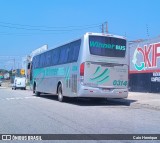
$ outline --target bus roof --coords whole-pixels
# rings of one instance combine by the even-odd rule
[[[106,33],[99,33],[87,32],[86,35],[90,35],[103,36],[113,37],[123,39],[127,40],[126,39],[126,37],[112,34]]]

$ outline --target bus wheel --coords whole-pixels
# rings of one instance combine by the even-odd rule
[[[40,96],[40,92],[37,91],[35,92],[36,96]]]
[[[35,92],[36,96],[40,96],[41,93],[37,91],[36,90],[36,86],[35,88]]]
[[[33,89],[33,93],[35,93],[36,84],[34,82]]]
[[[62,87],[61,83],[58,87],[58,101],[63,102],[64,101],[64,97],[62,93]]]
[[[33,93],[35,93],[36,96],[40,96],[41,93],[36,90],[37,86],[36,88],[36,84],[34,84]]]

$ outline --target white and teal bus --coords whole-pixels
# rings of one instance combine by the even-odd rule
[[[31,65],[31,81],[33,88],[33,92],[38,96],[42,93],[47,93],[55,95],[58,95],[58,99],[61,103],[65,97],[81,97],[116,98],[126,98],[128,95],[128,67],[127,46],[125,37],[115,35],[98,33],[87,33],[80,38],[62,45],[46,51],[40,54],[33,57]]]

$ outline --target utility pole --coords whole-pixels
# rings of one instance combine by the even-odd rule
[[[108,22],[105,22],[106,30],[107,35],[108,33]]]
[[[18,70],[19,68],[19,62],[17,63],[18,65]]]
[[[15,69],[15,58],[13,59],[14,65],[14,71]]]
[[[102,33],[104,33],[104,24],[102,24]]]
[[[149,33],[149,27],[147,23],[146,25],[147,34],[147,38],[148,40],[150,36]]]
[[[108,33],[108,22],[107,21],[103,23],[101,29],[102,31],[100,32],[104,33]]]

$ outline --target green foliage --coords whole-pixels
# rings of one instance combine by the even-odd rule
[[[0,69],[0,73],[3,74],[8,72],[8,71],[4,69]]]

